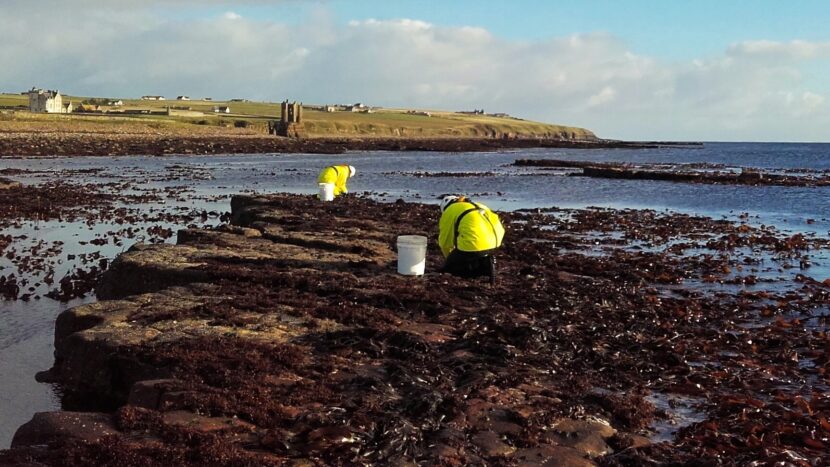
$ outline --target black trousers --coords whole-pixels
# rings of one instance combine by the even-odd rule
[[[474,278],[484,276],[489,276],[491,283],[495,283],[496,273],[496,260],[492,251],[482,252],[468,252],[460,251],[456,249],[451,252],[447,258],[441,272],[446,272],[464,278]]]

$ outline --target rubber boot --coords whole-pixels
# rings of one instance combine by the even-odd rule
[[[491,256],[489,261],[490,265],[489,276],[490,274],[490,284],[491,286],[495,287],[497,274],[496,273],[496,260],[495,256]]]

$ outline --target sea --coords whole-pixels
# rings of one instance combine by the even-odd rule
[[[830,144],[788,143],[706,143],[699,145],[661,147],[653,149],[538,149],[475,153],[406,152],[352,152],[339,155],[295,154],[46,158],[0,158],[0,169],[22,169],[28,172],[6,176],[33,185],[58,178],[75,183],[121,184],[131,191],[169,189],[178,193],[161,201],[129,206],[147,213],[227,212],[232,194],[284,192],[310,194],[317,193],[316,175],[324,166],[335,164],[355,165],[358,174],[348,184],[350,192],[388,202],[399,200],[436,204],[444,194],[465,194],[499,211],[552,207],[581,208],[649,209],[693,214],[773,226],[786,233],[805,233],[826,239],[830,232],[830,187],[795,187],[692,184],[661,181],[601,179],[569,176],[569,171],[513,166],[516,159],[553,159],[644,164],[684,165],[702,170],[739,171],[747,167],[785,173],[830,173]],[[39,411],[60,410],[59,388],[35,382],[34,375],[52,365],[55,316],[67,308],[96,300],[93,295],[63,303],[41,296],[49,289],[42,284],[32,292],[41,298],[28,301],[0,301],[0,449],[8,447],[16,429]],[[135,225],[143,234],[116,244],[92,245],[88,240],[122,228],[115,220],[94,223],[30,220],[0,230],[0,235],[25,236],[16,242],[16,248],[24,251],[38,243],[52,245],[60,241],[61,257],[56,267],[56,279],[78,267],[81,255],[95,252],[110,259],[150,235],[146,230],[157,225],[175,230],[184,227],[183,223],[139,222]],[[830,265],[818,264],[810,273],[820,281],[830,276]],[[2,257],[0,275],[17,273],[15,262]],[[220,217],[212,215],[202,225],[218,224]],[[166,241],[175,243],[175,235]]]

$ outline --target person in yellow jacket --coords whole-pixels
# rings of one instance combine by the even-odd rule
[[[497,215],[486,206],[463,196],[450,195],[444,197],[440,205],[442,213],[439,223],[439,246],[446,260],[445,264],[441,271],[462,277],[470,278],[489,275],[492,283],[495,281],[495,251],[501,246],[505,231]]]
[[[347,181],[356,174],[356,170],[354,166],[348,165],[335,165],[324,168],[318,176],[318,183],[329,183],[334,184],[334,195],[336,196],[347,193]]]

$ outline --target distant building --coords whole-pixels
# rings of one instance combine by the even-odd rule
[[[116,100],[112,101],[108,101],[107,104],[107,105],[112,106],[123,106],[123,101],[121,100]]]
[[[216,113],[224,113],[228,114],[231,113],[230,107],[228,106],[214,106],[213,108],[213,112]]]
[[[484,109],[475,109],[472,111],[463,111],[457,112],[462,114],[479,115],[485,115],[485,113]]]
[[[189,96],[185,96],[183,95],[181,96],[177,96],[177,98],[175,99],[182,101],[188,101],[190,100]]]
[[[204,101],[211,101],[213,100],[212,97],[205,97],[201,99]]]
[[[303,109],[302,103],[295,102],[291,103],[286,100],[281,103],[281,122],[289,124],[297,124],[302,123]]]
[[[346,111],[357,112],[366,112],[368,108],[362,103],[357,103],[350,106],[346,106]]]
[[[410,110],[406,112],[407,114],[424,116],[429,117],[431,117],[431,113],[426,111]]]
[[[147,100],[162,101],[166,100],[164,96],[157,96],[147,95],[141,97],[141,100]]]
[[[82,104],[77,107],[77,112],[96,113],[102,113],[102,109],[100,105],[94,104]]]
[[[281,114],[279,121],[272,121],[268,123],[268,133],[284,137],[299,138],[304,138],[306,134],[303,122],[303,104],[295,101],[291,104],[287,99],[280,104]]]
[[[327,106],[323,106],[322,110],[325,112],[330,113],[332,113],[336,111],[336,110],[335,106],[329,105],[325,105]]]
[[[231,99],[230,102],[251,102],[247,99],[235,98],[236,99]]]
[[[27,94],[29,99],[29,109],[31,112],[48,113],[71,113],[73,109],[71,101],[67,103],[63,103],[63,96],[56,90],[44,90],[33,87]]]

